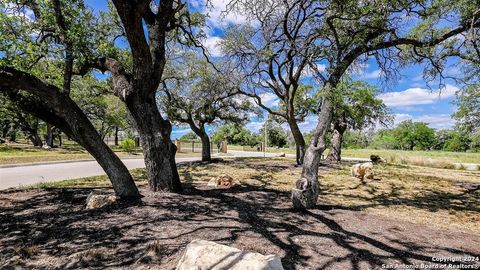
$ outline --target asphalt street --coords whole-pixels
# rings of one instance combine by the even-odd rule
[[[40,164],[39,165],[29,164],[25,166],[5,167],[0,169],[0,190],[15,187],[30,185],[37,183],[57,181],[102,175],[106,174],[105,173],[98,163],[92,160],[93,161],[83,161],[62,163]],[[122,159],[123,163],[130,169],[146,167],[145,166],[143,158],[134,159],[128,158],[130,159]],[[228,151],[234,157],[263,157],[263,152]],[[186,162],[200,160],[200,157],[179,157],[175,159],[177,162]],[[265,156],[272,157],[276,155],[268,152]]]

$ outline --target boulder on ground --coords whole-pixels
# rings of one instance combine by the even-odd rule
[[[236,180],[232,177],[227,174],[222,174],[217,177],[213,177],[208,183],[208,186],[221,187],[229,188],[240,184],[239,181]]]
[[[50,146],[45,144],[45,145],[42,146],[42,148],[48,150],[52,148]]]
[[[370,179],[374,179],[373,163],[369,162],[365,163],[361,163],[353,165],[351,169],[352,176],[353,176],[362,180],[363,182],[364,178]]]
[[[92,192],[88,195],[86,202],[87,202],[86,207],[86,209],[95,209],[114,204],[118,199],[118,197],[113,195],[108,195],[96,194]]]
[[[378,155],[371,155],[370,158],[371,161],[375,163],[386,163],[387,161],[383,158]]]
[[[280,152],[278,155],[278,157],[284,157],[287,155],[283,152]]]
[[[263,255],[259,253],[245,251],[235,248],[209,241],[201,240],[194,240],[188,244],[184,253],[177,265],[176,270],[186,270],[201,269],[218,270],[222,269],[237,270],[243,270],[247,269],[252,270],[282,270],[284,269],[278,256],[272,255]]]

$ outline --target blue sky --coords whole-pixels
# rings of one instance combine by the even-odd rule
[[[375,61],[368,61],[364,68],[354,75],[352,79],[361,80],[378,87],[382,92],[379,96],[394,113],[396,124],[404,120],[411,119],[415,121],[427,122],[431,128],[442,129],[451,128],[455,123],[451,116],[456,107],[452,104],[458,87],[453,81],[446,81],[444,87],[440,90],[438,84],[432,83],[427,84],[422,77],[423,67],[419,65],[405,68],[400,71],[400,76],[396,81],[385,83],[380,70]],[[221,27],[231,23],[246,23],[246,18],[233,14],[224,15],[221,11],[225,9],[226,0],[212,0],[213,8],[208,10],[208,24],[205,30],[207,37],[203,42],[213,57],[221,57],[221,51],[217,45],[222,36]],[[86,3],[96,11],[107,9],[106,0],[86,0]],[[316,125],[316,115],[308,116],[305,122],[299,125],[304,132],[311,130]],[[259,130],[264,120],[253,117],[246,127],[255,132]],[[264,94],[263,101],[273,108],[278,104],[278,99],[270,94]],[[186,127],[174,127],[172,137],[176,138],[191,131]],[[187,1],[192,9],[202,8],[203,0]],[[452,76],[460,72],[453,62],[446,72]],[[214,128],[210,128],[211,133]]]

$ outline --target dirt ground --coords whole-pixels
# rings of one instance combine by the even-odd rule
[[[211,189],[203,179],[209,177],[206,171],[182,167],[180,172],[187,187],[184,194],[152,193],[141,187],[143,199],[133,202],[125,202],[103,209],[85,210],[85,199],[92,189],[111,192],[109,188],[53,188],[26,190],[11,190],[0,193],[0,269],[170,269],[174,269],[186,245],[194,239],[204,239],[266,254],[276,254],[281,257],[285,269],[381,269],[395,264],[416,265],[430,265],[439,258],[460,257],[480,257],[480,235],[474,231],[464,231],[443,229],[364,211],[364,207],[347,207],[339,201],[321,199],[316,208],[301,213],[292,210],[288,191],[281,188],[273,188],[267,184],[270,178],[264,169],[268,169],[270,175],[297,172],[298,168],[281,164],[269,163],[265,168],[253,168],[262,178],[257,179],[262,185],[243,180],[243,186],[230,189]],[[256,164],[246,162],[235,170],[249,169]],[[329,184],[322,191],[325,198],[329,198]],[[382,207],[396,206],[389,199]],[[479,215],[477,200],[477,207],[469,210]],[[456,205],[444,205],[446,209],[455,209]],[[392,201],[400,195],[391,194]],[[321,168],[327,171],[337,169]],[[478,262],[470,267],[480,266]],[[222,164],[209,166],[226,166]]]

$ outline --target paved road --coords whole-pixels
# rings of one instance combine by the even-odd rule
[[[106,174],[96,161],[80,161],[78,162],[58,163],[34,165],[0,168],[0,190],[15,187],[34,184],[36,183],[57,181],[102,175]],[[139,158],[137,159],[122,159],[122,160],[128,169],[140,168],[145,167],[143,158]],[[259,152],[230,151],[229,153],[236,157],[263,157],[263,153]],[[177,163],[182,162],[195,161],[200,159],[200,157],[180,157],[176,158]],[[275,156],[275,154],[267,153],[267,157]]]
[[[22,166],[0,168],[0,190],[23,185],[29,185],[42,182],[49,182],[56,181],[101,175],[105,174],[103,170],[96,161],[74,161],[76,162],[46,164]],[[132,169],[145,167],[143,158],[136,159],[122,159],[127,168]],[[262,157],[265,155],[261,152],[229,151],[229,153],[234,157]],[[201,159],[198,157],[180,157],[176,158],[177,163],[182,162],[195,161]],[[351,158],[344,158],[344,160],[364,161],[368,161],[368,159]],[[273,157],[278,154],[273,153],[266,153],[266,157]],[[292,154],[287,154],[287,157],[296,157]],[[473,165],[477,166],[474,170],[478,170],[478,166],[479,165],[473,164]]]

